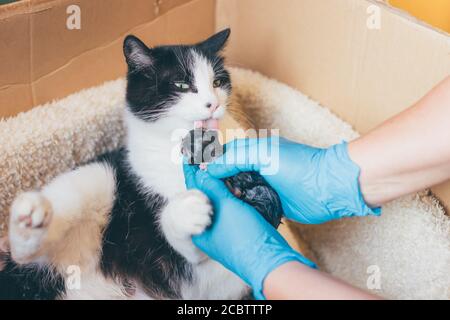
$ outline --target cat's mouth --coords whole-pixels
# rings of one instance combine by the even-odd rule
[[[219,121],[218,119],[208,118],[210,119],[195,121],[194,124],[194,129],[201,128],[212,130],[218,130],[219,128]]]

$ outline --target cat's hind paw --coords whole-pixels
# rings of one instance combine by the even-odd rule
[[[39,192],[27,192],[18,196],[12,204],[10,214],[9,237],[10,247],[12,258],[19,263],[26,263],[31,261],[38,252],[41,247],[43,240],[52,217],[52,210],[50,202]]]

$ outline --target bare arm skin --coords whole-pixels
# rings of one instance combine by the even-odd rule
[[[325,273],[296,262],[289,262],[276,269],[267,276],[264,283],[264,293],[266,298],[270,300],[376,300],[380,298],[343,282]]]
[[[367,203],[372,206],[378,206],[404,195],[418,191],[440,183],[450,178],[450,75],[414,105],[396,116],[390,119],[372,131],[349,144],[349,154],[351,159],[361,167],[360,183],[362,192]]]

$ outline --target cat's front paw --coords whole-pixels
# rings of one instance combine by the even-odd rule
[[[26,263],[31,261],[38,252],[41,247],[43,240],[52,217],[52,210],[50,202],[39,192],[27,192],[18,196],[12,204],[10,213],[9,240],[12,259],[19,263]]]
[[[208,257],[196,247],[192,241],[192,236],[202,233],[212,222],[213,209],[207,197],[201,192],[197,190],[188,190],[170,199],[166,207],[161,213],[160,220],[162,230],[166,238],[171,246],[190,262],[195,264],[205,260]]]
[[[190,237],[194,235],[200,234],[211,224],[212,220],[213,209],[208,198],[201,192],[197,190],[189,190],[178,195],[173,204],[172,210],[170,212],[174,229],[181,235]]]

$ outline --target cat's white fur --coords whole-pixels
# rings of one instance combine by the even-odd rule
[[[192,242],[191,236],[202,232],[211,222],[212,208],[206,196],[198,191],[186,190],[179,154],[182,134],[193,128],[193,121],[222,117],[225,112],[228,95],[223,89],[213,87],[214,73],[211,64],[200,55],[193,51],[192,60],[197,93],[185,94],[163,119],[150,123],[139,119],[126,110],[124,117],[128,129],[127,144],[131,169],[136,173],[144,190],[157,193],[167,198],[167,204],[160,214],[161,228],[169,243],[193,265],[193,283],[182,285],[181,294],[184,299],[239,299],[248,290],[242,280],[219,264],[207,258]],[[15,200],[11,208],[9,240],[13,259],[20,263],[44,263],[53,262],[64,275],[72,265],[79,266],[81,273],[81,285],[75,288],[67,287],[64,299],[92,299],[129,298],[118,284],[104,278],[99,269],[102,230],[108,222],[108,217],[114,201],[116,187],[113,170],[106,165],[95,163],[58,176],[40,191],[24,193]],[[139,288],[133,298],[149,298]],[[206,107],[207,103],[219,106],[212,111]]]

